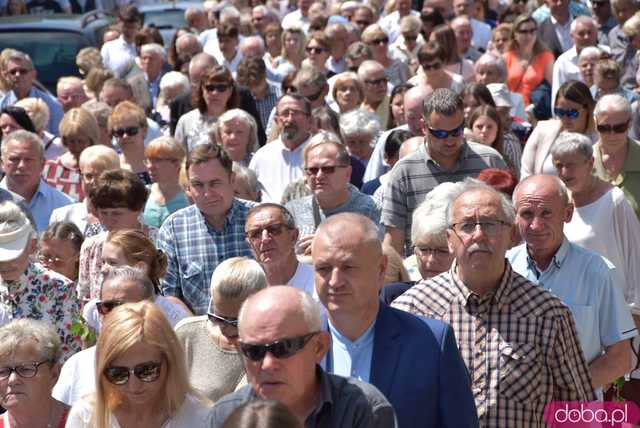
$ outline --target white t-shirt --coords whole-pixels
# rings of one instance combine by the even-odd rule
[[[319,298],[316,291],[315,287],[314,276],[315,274],[313,266],[309,264],[299,262],[296,270],[294,274],[287,284],[307,293],[312,296],[314,300],[319,301]]]
[[[58,380],[52,391],[52,397],[68,405],[72,405],[83,397],[95,392],[95,365],[96,345],[75,354],[69,358],[62,367],[60,375]]]

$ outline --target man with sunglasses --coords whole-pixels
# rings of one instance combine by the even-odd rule
[[[422,126],[425,137],[425,143],[419,150],[400,160],[394,167],[385,190],[383,203],[382,222],[386,226],[385,241],[401,254],[411,254],[410,237],[412,212],[424,199],[425,195],[440,183],[461,181],[468,177],[476,177],[484,168],[506,168],[506,164],[500,155],[491,147],[464,141],[464,122],[463,101],[459,95],[448,89],[437,89],[425,98]]]
[[[328,314],[328,323],[324,328],[332,335],[332,345],[324,362],[327,371],[343,376],[351,376],[376,386],[394,406],[400,427],[414,427],[419,420],[421,426],[478,427],[478,422],[468,374],[456,345],[451,327],[443,322],[415,316],[388,306],[379,300],[379,291],[383,288],[387,264],[378,235],[378,228],[371,220],[355,213],[343,213],[330,217],[319,226],[312,248],[317,293]]]
[[[594,387],[602,399],[602,388],[631,370],[631,349],[629,340],[638,334],[628,306],[622,293],[623,281],[612,264],[602,256],[569,241],[563,233],[564,224],[571,220],[574,207],[570,201],[567,189],[558,177],[549,175],[534,175],[524,179],[515,189],[513,199],[516,210],[516,222],[524,243],[510,250],[507,256],[515,272],[556,295],[569,307],[575,320],[582,350],[588,363]]]
[[[358,68],[357,74],[364,88],[364,99],[361,108],[371,112],[377,114],[381,124],[385,124],[388,122],[389,106],[389,100],[388,91],[389,81],[384,66],[378,62],[373,60],[364,60]]]
[[[329,332],[322,331],[320,307],[308,294],[294,288],[285,286],[274,286],[263,290],[249,297],[242,306],[239,316],[239,349],[243,357],[249,385],[223,397],[214,406],[209,416],[207,427],[216,428],[221,427],[228,415],[241,405],[258,400],[275,400],[283,403],[308,427],[332,427],[393,428],[397,426],[393,408],[381,392],[373,386],[355,379],[328,374],[319,365],[329,348],[330,340]]]
[[[154,286],[144,272],[139,269],[127,266],[120,266],[110,270],[103,281],[97,306],[101,321],[105,319],[114,308],[126,303],[134,303],[146,300],[153,300],[154,292]],[[73,355],[63,366],[58,380],[52,391],[52,396],[61,402],[71,405],[85,395],[95,392],[95,364],[96,346],[92,346]]]

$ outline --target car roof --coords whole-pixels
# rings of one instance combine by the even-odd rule
[[[191,7],[203,9],[203,2],[187,1],[178,1],[176,2],[170,2],[141,5],[138,6],[138,9],[141,13],[157,11],[177,9],[185,10]]]

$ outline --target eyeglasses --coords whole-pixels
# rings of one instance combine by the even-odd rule
[[[436,70],[441,68],[442,66],[442,62],[438,61],[436,62],[430,63],[426,63],[422,64],[423,71],[424,70],[426,71],[431,70]]]
[[[52,360],[45,360],[40,362],[23,364],[15,366],[8,366],[0,367],[0,379],[7,379],[14,372],[19,376],[23,378],[32,378],[36,376],[38,372],[40,366],[46,363],[52,363]]]
[[[209,92],[216,92],[220,93],[224,92],[229,88],[228,84],[221,83],[219,84],[210,84],[204,85],[205,90]]]
[[[119,300],[99,300],[96,302],[96,306],[98,313],[104,316],[111,312],[115,308],[126,303],[125,301]]]
[[[509,226],[509,223],[505,222],[501,220],[485,220],[483,221],[472,221],[456,223],[452,224],[451,227],[458,235],[464,237],[468,237],[472,236],[475,232],[478,225],[484,233],[488,235],[494,235],[498,233],[503,226]]]
[[[268,351],[276,358],[280,359],[289,357],[302,350],[312,337],[319,332],[313,332],[302,336],[282,339],[268,344],[258,344],[240,343],[240,349],[244,356],[253,361],[259,361],[263,359]]]
[[[309,115],[305,111],[296,109],[288,109],[281,112],[277,113],[277,116],[282,118],[285,117],[289,117],[290,115],[295,116],[305,116]]]
[[[389,42],[389,38],[387,37],[382,37],[384,38],[373,39],[366,44],[374,45],[385,44],[386,44]]]
[[[388,78],[386,77],[381,77],[383,78],[375,79],[366,79],[365,78],[364,83],[371,85],[374,85],[387,84],[388,80]]]
[[[464,122],[459,126],[451,130],[431,129],[433,128],[427,127],[431,135],[439,139],[443,139],[451,137],[458,137],[462,135],[464,130]]]
[[[138,127],[130,127],[126,128],[121,128],[113,129],[112,134],[114,135],[113,136],[121,138],[125,136],[125,134],[129,136],[134,136],[138,134],[140,128]]]
[[[575,119],[578,118],[580,112],[578,110],[574,109],[564,109],[556,107],[555,109],[554,107],[554,114],[558,117],[566,117],[571,119]]]
[[[208,312],[207,314],[209,321],[210,321],[214,324],[222,325],[226,325],[237,328],[238,326],[238,320],[236,319],[228,319],[215,314],[215,313]]]
[[[24,75],[32,71],[32,69],[22,68],[13,68],[15,69],[11,69],[7,70],[7,73],[13,76],[17,76],[18,74],[23,75]]]
[[[449,249],[433,248],[425,246],[415,246],[415,250],[419,253],[419,255],[424,257],[428,256],[432,256],[436,258],[440,258],[445,257],[450,255]]]
[[[534,34],[537,32],[537,28],[532,28],[528,29],[520,29],[516,30],[517,33],[522,34]]]
[[[270,237],[275,237],[280,236],[285,228],[290,228],[282,223],[275,223],[273,224],[264,226],[246,231],[245,235],[247,239],[254,241],[261,239],[263,235],[263,231],[267,231]]]
[[[629,126],[629,121],[620,124],[610,125],[598,124],[597,123],[596,128],[599,133],[622,133],[627,131]]]
[[[312,176],[316,176],[321,170],[324,175],[330,174],[333,174],[336,170],[338,168],[343,168],[347,166],[345,165],[326,165],[328,166],[313,167],[309,167],[305,168],[305,172],[309,175]]]
[[[132,368],[119,366],[107,367],[103,373],[109,382],[115,385],[123,385],[128,383],[131,374],[135,375],[140,381],[149,383],[155,381],[160,377],[162,364],[161,362],[150,361],[136,365]]]
[[[309,54],[321,54],[326,51],[325,50],[325,49],[321,47],[308,47],[304,50]]]

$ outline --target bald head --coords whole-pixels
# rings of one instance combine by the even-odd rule
[[[545,199],[557,198],[557,202],[567,205],[570,201],[567,189],[564,183],[555,175],[532,175],[522,180],[516,187],[513,194],[513,201],[517,210],[520,199],[527,196],[537,195]]]
[[[199,53],[192,58],[189,64],[189,78],[192,85],[198,84],[202,75],[209,69],[217,65],[216,59],[212,56],[206,53]]]
[[[316,231],[314,240],[327,238],[334,240],[349,236],[362,244],[376,249],[376,253],[382,255],[382,248],[380,240],[378,238],[378,230],[375,224],[367,217],[360,214],[352,213],[340,213],[331,216],[322,222]]]
[[[407,125],[412,134],[417,136],[423,134],[423,107],[425,98],[432,92],[432,89],[421,86],[416,86],[406,91],[404,95],[404,106],[405,118],[407,122]]]

